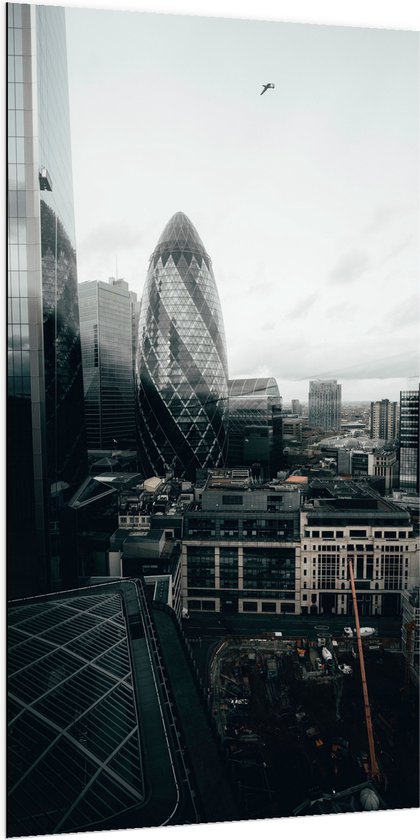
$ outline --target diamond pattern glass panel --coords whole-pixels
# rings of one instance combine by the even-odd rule
[[[168,221],[151,258],[140,310],[137,373],[138,410],[137,416],[142,466],[143,472],[162,474],[169,470],[180,476],[194,479],[195,469],[222,465],[225,460],[227,436],[227,357],[222,312],[210,259],[196,230],[185,214],[178,212]]]

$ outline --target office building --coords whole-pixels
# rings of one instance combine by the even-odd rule
[[[129,290],[128,283],[121,279],[110,278],[109,282],[90,281],[79,284],[80,324],[86,416],[86,435],[89,449],[98,450],[126,447],[134,444],[136,439],[135,422],[135,396],[133,355],[136,337],[133,333],[137,326],[136,295]]]
[[[8,23],[8,411],[7,416],[8,578],[11,595],[31,594],[73,583],[73,571],[63,564],[61,554],[60,519],[62,507],[72,490],[87,474],[87,466],[74,226],[66,52],[65,11],[60,7],[8,4]]]
[[[195,228],[185,214],[178,212],[169,220],[152,255],[140,307],[137,367],[138,410],[137,417],[141,468],[146,475],[163,475],[170,470],[179,477],[194,478],[196,469],[216,466],[223,463],[226,455],[228,402],[226,349],[222,313],[211,261]]]
[[[229,466],[245,466],[252,467],[255,478],[264,478],[275,477],[281,465],[282,447],[282,401],[275,378],[258,378],[256,379],[237,379],[229,381],[229,436],[227,462]]]
[[[348,564],[349,559],[353,564],[359,613],[361,617],[379,615],[399,615],[402,597],[418,580],[419,538],[413,528],[409,513],[376,493],[365,483],[343,480],[315,480],[310,482],[309,493],[301,513],[301,574],[300,603],[295,606],[303,614],[321,614],[352,615],[353,609]]]
[[[291,414],[299,417],[302,415],[302,407],[299,399],[292,399],[291,404]]]
[[[339,430],[341,423],[341,385],[335,380],[314,380],[309,382],[309,425],[326,430]]]
[[[399,459],[400,463],[399,474],[399,483],[400,489],[410,493],[419,494],[419,425],[420,421],[419,402],[420,388],[419,390],[403,391],[400,394],[400,418]]]
[[[397,402],[392,402],[387,399],[383,399],[371,403],[370,416],[370,436],[373,438],[380,438],[386,441],[395,440],[398,435],[398,406]]]
[[[143,581],[127,579],[9,604],[8,757],[8,836],[22,836],[232,820],[239,817],[225,768],[212,734],[206,705],[196,686],[174,612],[166,605],[149,601]]]
[[[283,483],[254,485],[249,469],[211,470],[204,487],[184,515],[184,534],[182,542],[182,597],[189,610],[213,611],[225,613],[257,613],[276,614],[295,613],[300,585],[300,548],[299,533],[300,489],[292,484]]]

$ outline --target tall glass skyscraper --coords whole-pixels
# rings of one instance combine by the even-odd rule
[[[194,479],[196,469],[221,465],[225,461],[228,410],[227,359],[222,313],[211,261],[196,230],[185,214],[178,212],[168,222],[151,257],[140,309],[137,370],[138,406],[138,429],[142,470],[146,473],[163,474],[172,469],[176,475]]]
[[[399,481],[400,489],[404,490],[410,493],[419,494],[419,461],[420,411],[419,407],[420,395],[420,388],[416,391],[402,391],[400,394],[400,446],[399,453],[400,457],[399,476]]]
[[[86,415],[86,430],[89,449],[106,449],[134,444],[136,436],[135,427],[135,403],[133,349],[133,328],[136,323],[137,295],[129,290],[128,283],[121,279],[110,278],[109,282],[90,281],[79,284],[80,321]]]
[[[8,407],[8,574],[11,594],[32,594],[72,582],[61,562],[59,511],[68,492],[85,477],[87,469],[75,246],[64,8],[10,4],[8,8]]]
[[[309,424],[325,430],[339,430],[341,427],[341,385],[335,380],[314,380],[309,382],[309,397],[308,401],[309,417]]]

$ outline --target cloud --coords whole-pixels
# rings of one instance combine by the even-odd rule
[[[78,246],[78,251],[82,251],[86,254],[96,254],[97,252],[109,254],[122,253],[122,251],[137,248],[142,244],[143,237],[139,230],[127,227],[126,225],[104,224],[94,229],[82,240]]]
[[[393,259],[409,247],[409,246],[413,240],[413,236],[411,234],[406,237],[389,251],[384,258],[384,263],[389,260]]]
[[[370,268],[371,262],[368,254],[357,250],[353,250],[343,255],[337,262],[335,266],[330,272],[330,282],[340,284],[347,284],[356,280]]]
[[[370,234],[382,231],[390,223],[399,218],[407,213],[407,207],[401,204],[383,204],[376,208],[366,228],[366,232]]]
[[[386,321],[387,325],[392,328],[405,327],[417,323],[419,319],[419,296],[414,294],[391,309]]]
[[[337,304],[329,308],[326,312],[327,319],[330,321],[336,321],[342,324],[344,317],[347,322],[354,317],[355,313],[359,310],[357,306],[346,301]]]
[[[288,318],[297,318],[302,316],[312,308],[318,297],[318,293],[314,292],[298,303],[288,314]]]
[[[274,320],[270,320],[261,325],[261,329],[264,331],[269,331],[273,330],[276,326],[276,322]]]

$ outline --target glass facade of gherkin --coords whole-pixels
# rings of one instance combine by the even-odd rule
[[[196,469],[223,465],[226,453],[228,401],[226,348],[222,313],[211,261],[197,232],[186,215],[178,211],[168,222],[151,257],[140,309],[137,366],[138,409],[137,416],[141,466],[144,473],[161,475],[172,469],[177,477],[194,478]]]

